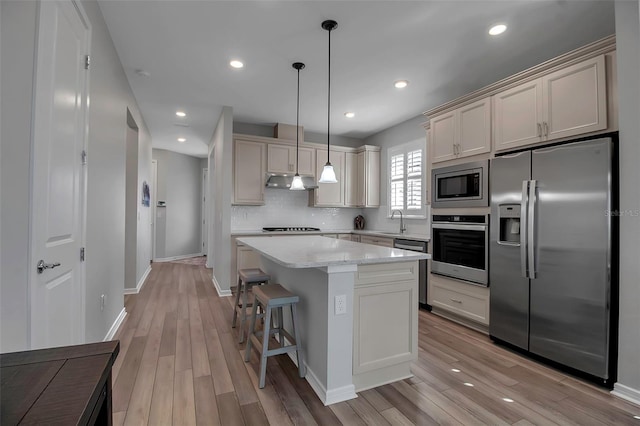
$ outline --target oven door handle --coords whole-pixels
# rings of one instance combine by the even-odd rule
[[[520,221],[521,219],[520,228],[520,249],[521,271],[522,278],[529,278],[527,259],[527,238],[528,228],[527,224],[528,216],[527,218],[528,208],[528,197],[529,181],[525,179],[522,183],[522,191],[521,208]]]
[[[442,229],[463,230],[482,231],[486,231],[488,225],[478,224],[470,224],[438,223],[433,223],[432,226],[433,229]]]

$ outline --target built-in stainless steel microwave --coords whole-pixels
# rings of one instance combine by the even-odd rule
[[[488,181],[489,177],[489,160],[472,162],[442,168],[432,169],[432,208],[438,208],[473,207],[484,207],[489,205]]]

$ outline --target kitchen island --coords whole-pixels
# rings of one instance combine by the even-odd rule
[[[270,238],[252,237],[238,238],[239,242],[261,254],[261,268],[271,276],[272,282],[279,283],[300,297],[298,313],[307,370],[306,379],[325,405],[332,404],[357,397],[356,392],[406,378],[411,377],[410,364],[417,356],[418,324],[418,261],[430,258],[427,254],[317,236],[275,236]],[[285,325],[291,320],[285,316]]]

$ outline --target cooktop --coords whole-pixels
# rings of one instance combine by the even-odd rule
[[[320,231],[320,229],[319,228],[309,227],[265,227],[264,226],[263,231],[268,232],[297,232],[304,231],[302,232]]]

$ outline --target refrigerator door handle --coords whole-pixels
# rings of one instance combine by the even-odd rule
[[[535,209],[537,201],[536,196],[537,180],[531,180],[529,184],[528,209],[527,222],[528,257],[529,273],[529,278],[534,279],[536,278],[535,250]]]
[[[527,223],[528,190],[529,185],[529,181],[525,180],[522,183],[522,188],[521,211],[520,218],[521,222],[520,227],[520,250],[521,272],[522,277],[528,278],[527,257],[527,232],[528,228]]]

